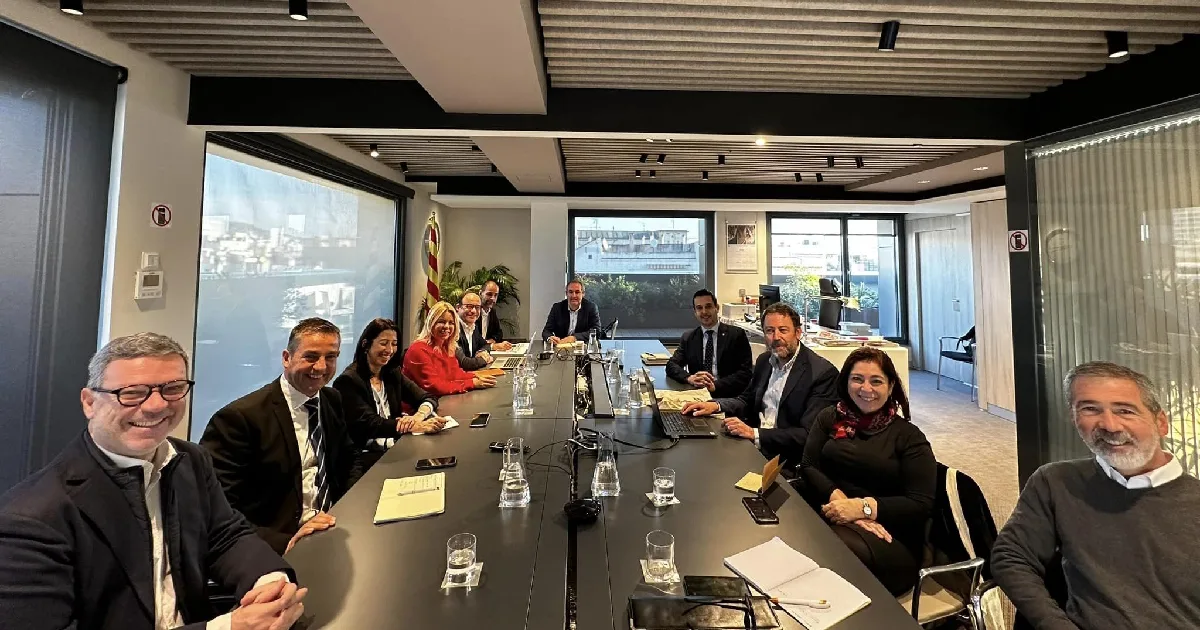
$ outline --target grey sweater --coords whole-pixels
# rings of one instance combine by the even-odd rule
[[[1035,471],[1024,488],[1014,514],[998,536],[992,552],[992,576],[1018,609],[1039,630],[1200,629],[1200,480],[1185,475],[1156,488],[1129,490],[1109,478],[1093,459],[1050,463]],[[1043,575],[1059,568],[1047,566],[1059,550],[1068,593],[1064,608],[1059,606],[1047,591]]]

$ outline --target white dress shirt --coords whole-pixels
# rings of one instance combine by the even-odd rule
[[[1110,478],[1127,489],[1146,489],[1160,486],[1179,478],[1184,474],[1184,470],[1178,459],[1172,455],[1170,461],[1164,465],[1140,475],[1136,475],[1127,479],[1100,456],[1096,457],[1097,462]]]
[[[759,429],[772,429],[776,427],[778,410],[780,405],[784,389],[792,368],[800,353],[799,348],[785,364],[780,365],[777,356],[773,354],[769,359],[772,369],[762,403],[762,408],[759,415],[760,427],[753,430],[753,434],[755,446],[759,448]]]
[[[468,323],[464,320],[462,321],[463,331],[466,337],[467,343],[467,352],[468,356],[475,356],[475,351],[473,346],[474,334],[476,323]]]
[[[708,339],[708,332],[712,330],[713,348],[713,360],[710,373],[715,380],[718,376],[718,370],[717,366],[718,362],[717,354],[718,338],[719,333],[718,328],[719,324],[715,324],[712,328],[708,328],[701,326],[702,351],[701,360],[703,364],[703,353],[707,351]]]
[[[119,455],[96,445],[119,468],[141,467],[144,473],[144,498],[151,529],[151,543],[155,617],[155,630],[167,630],[184,625],[178,606],[171,570],[169,555],[164,538],[164,528],[161,504],[161,471],[178,453],[169,440],[165,440],[155,451],[150,461]],[[231,630],[232,613],[227,613],[207,622],[206,630]],[[280,572],[273,572],[260,577],[254,587],[281,579],[287,579],[287,574]]]
[[[309,438],[309,417],[304,405],[309,398],[290,384],[285,375],[280,377],[282,391],[290,411],[302,466],[301,476],[302,486],[302,509],[300,523],[305,523],[318,513],[314,508],[316,501],[317,454]]]

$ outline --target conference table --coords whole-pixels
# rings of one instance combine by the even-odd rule
[[[583,418],[577,427],[611,432],[616,439],[621,496],[604,498],[601,519],[591,524],[569,524],[562,508],[573,496],[589,496],[595,456],[570,450],[566,441],[575,435],[575,361],[539,361],[531,416],[515,416],[511,406],[511,374],[500,378],[496,387],[440,399],[438,413],[455,417],[462,426],[431,435],[402,437],[331,509],[337,526],[302,540],[285,556],[309,591],[301,626],[314,629],[437,628],[628,629],[627,600],[636,593],[658,593],[661,587],[644,584],[639,560],[645,557],[645,536],[650,530],[665,529],[675,537],[675,561],[680,575],[732,575],[722,559],[778,536],[794,548],[846,578],[871,599],[871,605],[836,625],[839,630],[912,629],[919,626],[788,484],[779,481],[765,497],[779,514],[779,526],[755,525],[740,502],[747,493],[733,486],[747,471],[761,471],[765,460],[751,442],[725,436],[672,442],[659,432],[649,406],[612,419]],[[417,459],[456,455],[458,466],[446,470],[445,514],[375,526],[372,520],[384,480],[415,475]],[[499,508],[501,456],[487,449],[489,442],[522,436],[531,453],[526,459],[532,502],[525,508]],[[477,536],[477,561],[484,563],[479,587],[442,589],[447,539],[464,531]],[[652,487],[652,469],[663,466],[675,469],[678,504],[658,509],[645,497]],[[641,352],[664,352],[658,341],[612,341],[625,349],[626,364],[638,365]],[[667,380],[663,367],[649,367],[656,388],[687,389],[686,385]],[[469,429],[469,419],[477,412],[492,413],[487,428]],[[783,628],[804,628],[781,610],[776,613]]]

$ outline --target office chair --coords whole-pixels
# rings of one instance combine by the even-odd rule
[[[926,542],[925,561],[912,591],[896,599],[923,628],[951,618],[974,630],[990,630],[985,624],[985,607],[983,601],[992,587],[987,562],[997,535],[995,524],[985,498],[977,484],[966,474],[938,463],[938,484]]]
[[[615,339],[616,331],[619,321],[620,320],[615,318],[607,325],[602,327],[599,332],[599,339],[604,340],[610,340]]]
[[[974,325],[968,332],[961,337],[944,336],[939,338],[938,376],[936,389],[940,390],[942,374],[942,360],[946,359],[971,364],[971,401],[976,400],[976,381],[975,352],[976,334]],[[945,343],[948,339],[956,342],[953,350],[946,350]]]

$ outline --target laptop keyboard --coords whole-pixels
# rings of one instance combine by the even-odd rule
[[[498,361],[495,367],[502,369],[514,369],[519,366],[523,358],[524,357],[512,357]]]
[[[669,434],[683,434],[696,433],[702,430],[694,427],[691,421],[678,412],[668,411],[660,411],[660,415],[664,431]],[[708,433],[707,428],[703,432]]]

